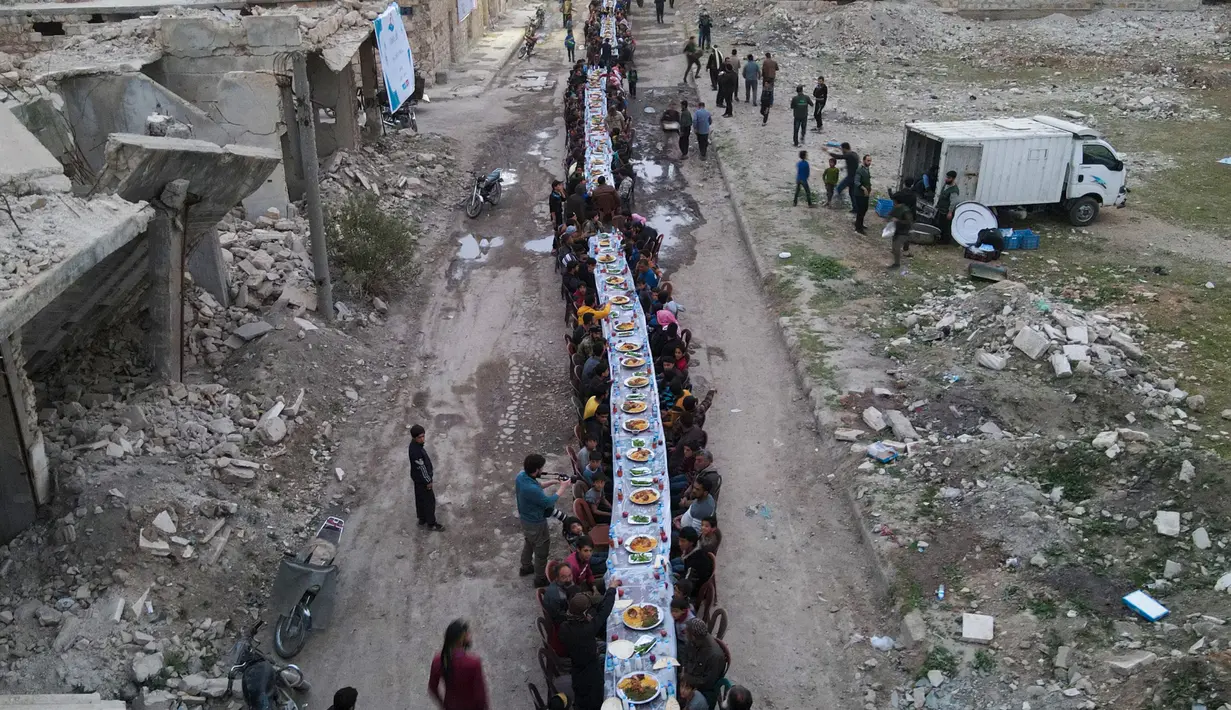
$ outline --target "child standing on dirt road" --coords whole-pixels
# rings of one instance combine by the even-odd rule
[[[806,196],[809,207],[814,207],[813,197],[808,182],[810,175],[810,165],[807,159],[807,151],[800,151],[798,155],[800,159],[797,164],[797,171],[796,186],[793,205],[797,206],[800,191],[803,190]]]
[[[823,171],[823,181],[826,192],[826,201],[825,206],[830,208],[832,200],[839,178],[839,171],[836,158],[830,156],[829,161],[829,167]]]

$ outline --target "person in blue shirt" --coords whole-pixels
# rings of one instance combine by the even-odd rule
[[[568,32],[564,41],[570,63],[575,61],[575,55],[576,41],[571,31]]]
[[[550,534],[547,521],[549,517],[562,517],[553,509],[559,497],[570,483],[567,476],[562,479],[540,480],[546,461],[541,454],[529,454],[524,461],[523,470],[519,472],[515,480],[515,493],[519,516],[522,525],[524,541],[519,574],[523,576],[534,574],[536,587],[546,587],[549,582],[546,576],[546,565],[550,552]],[[555,494],[548,494],[544,489],[559,483]]]
[[[698,109],[694,112],[693,119],[693,126],[697,139],[699,150],[701,160],[706,160],[712,121],[712,116],[705,106],[705,102],[698,102]]]
[[[810,165],[807,159],[807,151],[800,151],[799,154],[800,159],[797,164],[796,186],[793,205],[798,205],[798,200],[801,189],[805,193],[809,207],[815,207],[812,194],[808,182],[810,175]]]

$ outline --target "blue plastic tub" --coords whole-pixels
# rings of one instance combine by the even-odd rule
[[[879,198],[878,197],[875,208],[876,214],[882,218],[887,218],[894,204],[891,199]]]
[[[1020,249],[1027,250],[1037,250],[1040,245],[1040,239],[1038,235],[1028,228],[1023,230],[1014,230],[1012,237],[1020,240]]]
[[[1004,250],[1016,250],[1021,249],[1021,239],[1018,234],[1010,230],[1010,234],[1004,236]]]

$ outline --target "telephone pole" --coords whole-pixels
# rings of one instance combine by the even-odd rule
[[[314,116],[305,52],[296,52],[293,58],[294,82],[293,89],[299,137],[301,166],[305,182],[305,200],[309,221],[318,314],[328,321],[334,321],[334,309],[319,184],[319,167]]]

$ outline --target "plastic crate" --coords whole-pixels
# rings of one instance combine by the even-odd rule
[[[876,202],[875,209],[876,214],[882,218],[887,218],[893,207],[894,202],[890,199],[878,198]]]
[[[1015,230],[1012,236],[1020,240],[1020,249],[1027,250],[1037,250],[1040,245],[1040,239],[1038,235],[1028,228],[1023,230]]]
[[[1012,232],[1004,237],[1004,250],[1016,250],[1021,249],[1021,237],[1016,232]]]

